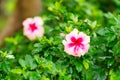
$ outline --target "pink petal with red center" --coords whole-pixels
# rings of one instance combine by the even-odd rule
[[[86,44],[90,42],[90,36],[87,36],[85,33],[81,32],[80,32],[78,36],[82,38],[83,40],[83,42],[81,43]]]
[[[62,40],[64,41],[62,42],[64,46],[64,51],[70,55],[77,56],[79,57],[85,55],[83,54],[87,53],[90,46],[89,44],[90,40],[90,37],[86,35],[86,34],[82,32],[78,33],[78,31],[79,30],[75,29],[73,31],[66,35],[66,40]]]
[[[37,26],[42,26],[43,25],[43,21],[41,17],[37,17],[37,16],[33,18],[34,22],[36,22]]]
[[[64,46],[64,51],[70,55],[74,54],[73,53],[73,49],[74,47],[69,48],[67,45],[66,41],[63,41],[63,43],[65,47]]]
[[[86,52],[87,53],[90,46],[91,45],[87,44],[85,46],[84,44],[84,49],[80,48],[78,52],[79,53],[83,56]]]
[[[77,38],[78,34],[77,36],[78,32],[78,31],[79,30],[75,29],[73,31],[66,35],[66,40],[69,42],[71,42],[71,37],[73,37]]]
[[[37,38],[38,36],[38,38],[43,36],[44,32],[43,23],[42,19],[39,17],[36,17],[32,18],[26,18],[28,19],[24,20],[23,25],[24,26],[23,29],[23,34],[31,40],[33,40]]]

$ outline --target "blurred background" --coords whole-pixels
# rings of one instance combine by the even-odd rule
[[[12,13],[15,8],[15,6],[16,0],[0,0],[0,29],[2,29],[5,25],[6,22],[8,18]]]
[[[88,4],[92,4],[91,3],[96,6],[104,12],[111,12],[115,13],[116,12],[120,13],[120,0],[72,0],[74,1],[70,0],[68,1],[70,2],[79,1],[83,2],[87,2]],[[0,30],[4,27],[6,22],[8,18],[12,13],[14,11],[16,2],[18,0],[0,0]],[[43,4],[44,8],[46,4],[47,6],[47,2],[58,1],[60,0],[42,0],[42,1],[44,5]],[[66,2],[69,0],[65,0]]]

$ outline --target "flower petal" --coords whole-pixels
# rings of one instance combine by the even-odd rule
[[[79,34],[79,38],[80,36],[83,40],[83,42],[81,43],[86,44],[90,42],[90,36],[87,36],[85,33],[81,32]]]
[[[43,27],[43,22],[42,19],[40,17],[28,18],[26,20],[23,21],[23,26],[25,26],[23,27],[23,34],[28,37],[27,38],[29,38],[30,40],[33,40],[36,39],[37,37],[42,37],[44,33],[44,27]],[[33,28],[35,28],[34,31],[31,31],[31,26],[33,25]],[[35,24],[35,26],[33,24]],[[32,25],[31,25],[32,24]],[[31,25],[31,26],[30,25]]]
[[[66,40],[70,42],[72,42],[71,39],[72,37],[77,38],[78,36],[78,31],[79,30],[75,29],[73,31],[66,35]]]
[[[90,37],[86,35],[86,34],[82,32],[78,33],[78,31],[79,30],[75,29],[73,31],[66,35],[66,40],[63,40],[62,42],[64,46],[64,51],[70,55],[74,56],[78,56],[78,57],[82,56],[86,53],[87,53],[90,46],[89,44],[90,40]]]
[[[34,22],[35,22],[39,25],[37,26],[42,26],[43,25],[43,21],[42,18],[41,18],[37,16],[33,18]]]

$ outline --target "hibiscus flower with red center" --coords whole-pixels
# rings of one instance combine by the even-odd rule
[[[78,32],[78,31],[79,30],[75,29],[64,37],[66,37],[66,40],[62,40],[64,41],[62,42],[64,46],[64,51],[70,55],[77,56],[79,57],[85,55],[83,54],[87,53],[90,46],[89,44],[90,40],[90,37],[86,35],[86,34],[82,32]]]
[[[23,21],[23,27],[24,25],[23,30],[23,34],[28,38],[31,40],[35,40],[37,38],[41,38],[43,36],[44,32],[43,22],[42,18],[38,17],[33,17],[35,18],[27,18],[27,19]]]

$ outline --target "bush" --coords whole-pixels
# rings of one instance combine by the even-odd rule
[[[114,3],[115,7],[116,8],[112,7],[112,11],[111,12],[107,11],[104,11],[106,6],[107,5],[102,5],[102,3],[107,3],[110,1],[102,2],[94,0],[86,1],[88,0],[45,0],[43,1],[44,9],[41,16],[44,20],[45,35],[41,38],[34,41],[29,41],[24,35],[23,37],[23,32],[21,31],[14,36],[6,39],[6,43],[4,47],[1,49],[0,60],[0,79],[3,80],[120,80],[120,48],[120,29],[119,24],[120,26],[119,4],[115,2],[119,0],[112,0],[111,3]],[[68,34],[75,28],[79,29],[78,30],[83,32],[90,36],[90,48],[88,52],[88,53],[81,57],[76,57],[69,55],[64,52],[64,47],[61,41],[65,39],[65,37],[60,36],[60,33]],[[96,4],[93,3],[98,3]]]

